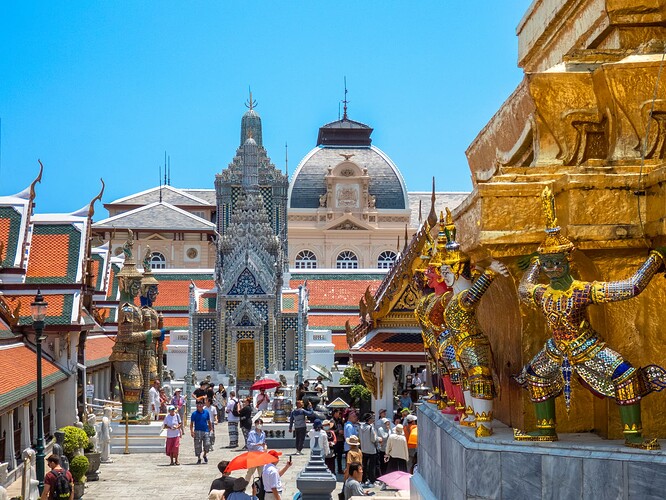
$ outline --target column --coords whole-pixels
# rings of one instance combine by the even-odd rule
[[[32,430],[30,424],[30,412],[29,403],[25,403],[22,405],[21,420],[21,425],[22,429],[21,438],[21,450],[31,447],[31,440]]]
[[[14,410],[10,410],[9,412],[2,416],[3,420],[3,428],[6,431],[5,454],[4,460],[9,464],[8,468],[10,471],[16,468],[17,465],[14,453]]]
[[[50,390],[47,395],[47,399],[48,407],[50,411],[49,425],[52,436],[57,429],[56,424],[56,409],[55,411],[56,406],[55,401],[56,401],[55,394],[55,390]]]

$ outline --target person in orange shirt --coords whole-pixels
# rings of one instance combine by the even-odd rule
[[[408,415],[405,420],[407,421],[407,425],[405,428],[405,432],[407,439],[409,460],[408,465],[408,470],[411,470],[415,462],[414,458],[416,454],[418,445],[418,441],[417,418],[415,415]]]

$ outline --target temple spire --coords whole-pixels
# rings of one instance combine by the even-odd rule
[[[348,91],[346,83],[346,75],[344,78],[344,92],[343,109],[343,120],[348,120],[347,107],[347,106],[349,102],[347,99],[347,95]]]

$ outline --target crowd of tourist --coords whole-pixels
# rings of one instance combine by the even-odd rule
[[[412,401],[409,392],[405,391],[399,401],[408,403],[388,419],[386,409],[382,409],[375,415],[372,411],[360,417],[355,409],[334,409],[328,419],[321,420],[312,408],[310,400],[305,406],[302,400],[296,401],[296,407],[289,416],[289,432],[295,436],[296,453],[302,455],[306,437],[312,450],[317,441],[327,466],[332,473],[341,476],[344,482],[341,498],[361,494],[374,486],[386,487],[377,479],[383,475],[395,471],[413,472],[417,464],[417,441],[418,437],[417,418],[412,412]],[[229,434],[229,448],[236,448],[240,451],[257,451],[270,453],[279,460],[281,453],[268,449],[260,411],[269,408],[270,398],[262,389],[254,400],[250,397],[238,398],[234,390],[227,391],[221,383],[216,390],[203,381],[191,395],[197,404],[189,419],[190,433],[194,441],[194,451],[198,464],[208,463],[208,455],[215,443],[215,428],[226,420]],[[222,498],[234,500],[252,499],[246,492],[253,476],[261,477],[266,491],[266,499],[281,498],[282,488],[281,477],[291,464],[289,460],[280,470],[272,464],[247,469],[243,477],[232,477],[224,471],[229,463],[223,461],[218,464],[222,476],[213,481],[209,498]],[[166,453],[170,458],[170,465],[179,465],[180,439],[185,431],[183,415],[185,404],[181,389],[176,389],[167,409],[163,424],[167,436]],[[239,426],[244,438],[243,448],[239,444]],[[307,422],[312,420],[312,429],[307,433]],[[310,391],[304,384],[303,392]],[[257,489],[253,486],[253,496]]]

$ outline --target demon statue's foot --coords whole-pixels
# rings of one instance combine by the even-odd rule
[[[454,406],[450,406],[448,405],[443,409],[441,411],[442,414],[453,415],[457,415],[458,413]]]
[[[558,441],[558,437],[555,429],[540,429],[536,431],[528,432],[524,432],[518,429],[514,429],[514,440],[519,441],[546,442],[551,442]]]
[[[659,443],[656,438],[652,439],[645,439],[642,435],[638,434],[630,434],[625,436],[625,446],[635,448],[646,450],[660,450],[661,448]]]

